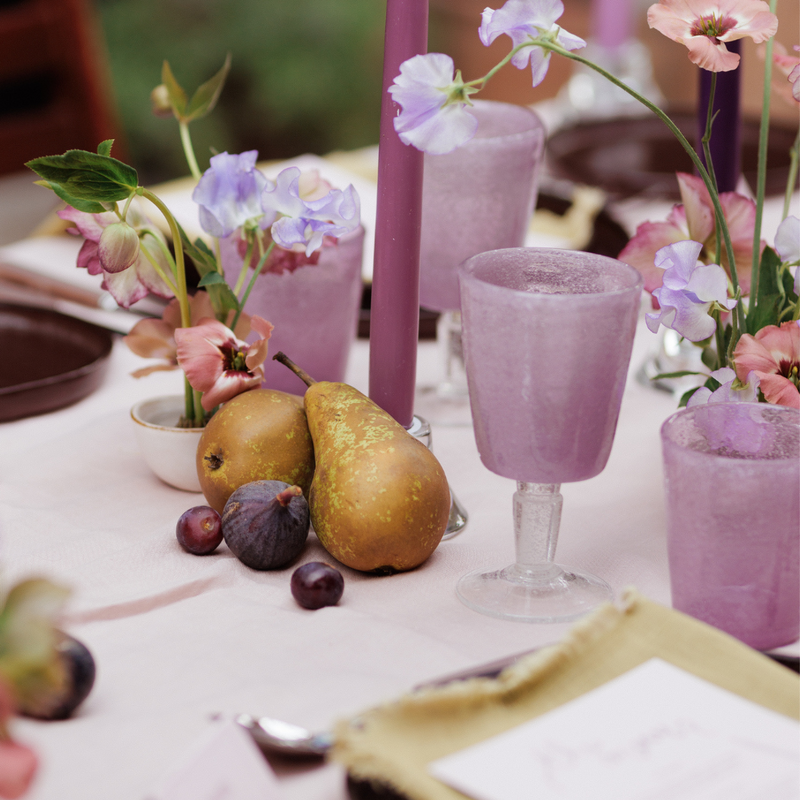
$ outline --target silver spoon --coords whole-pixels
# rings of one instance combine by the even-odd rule
[[[263,751],[280,753],[285,755],[309,757],[323,757],[331,747],[333,740],[332,733],[313,733],[299,726],[279,720],[267,717],[256,717],[246,714],[239,714],[234,720],[249,732],[256,743]]]

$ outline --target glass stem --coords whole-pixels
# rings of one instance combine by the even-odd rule
[[[449,397],[467,397],[467,381],[463,354],[461,312],[451,310],[442,312],[437,323],[437,339],[444,375],[443,383],[439,387],[439,395]]]
[[[516,567],[526,572],[538,572],[553,561],[558,537],[563,500],[560,490],[560,484],[540,484],[517,482],[517,490],[513,495],[516,551]]]

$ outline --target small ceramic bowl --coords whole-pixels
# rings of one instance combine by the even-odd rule
[[[196,492],[201,491],[196,469],[196,451],[203,429],[175,427],[184,407],[183,395],[174,395],[155,398],[138,402],[131,410],[131,416],[134,421],[137,441],[146,463],[160,479],[171,486],[185,491]]]

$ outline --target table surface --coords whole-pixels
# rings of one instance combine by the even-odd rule
[[[157,373],[139,381],[128,374],[141,362],[117,341],[105,383],[95,394],[60,412],[1,425],[0,500],[4,581],[42,574],[73,588],[66,628],[90,647],[99,666],[95,688],[73,719],[61,722],[16,721],[14,733],[38,749],[42,766],[30,800],[140,800],[207,728],[211,714],[245,712],[273,716],[317,729],[403,693],[418,682],[558,640],[567,626],[508,622],[478,615],[458,602],[454,588],[459,576],[479,566],[500,567],[513,560],[511,499],[515,483],[490,473],[480,462],[471,428],[433,422],[434,449],[471,519],[463,534],[441,545],[419,570],[377,578],[344,569],[345,593],[340,605],[312,612],[297,607],[289,592],[290,569],[256,573],[238,562],[224,545],[211,556],[195,557],[182,551],[173,532],[180,513],[202,502],[202,496],[171,489],[149,473],[137,450],[128,408],[139,399],[179,391],[179,373]],[[631,376],[626,387],[615,444],[607,468],[595,479],[562,487],[565,501],[557,559],[603,576],[617,592],[631,584],[655,601],[670,604],[658,426],[675,408],[673,397],[639,384]],[[337,765],[276,764],[284,798],[331,800],[345,797],[344,777]],[[357,341],[350,360],[348,382],[366,391],[368,378],[368,342]],[[433,384],[439,367],[436,343],[419,344],[418,385]],[[630,369],[635,372],[655,340],[640,324]],[[323,559],[326,554],[312,535],[300,561]]]
[[[77,404],[53,413],[0,425],[0,546],[5,584],[32,575],[43,575],[73,588],[64,628],[90,646],[99,668],[94,690],[71,720],[49,723],[15,719],[13,735],[34,745],[42,764],[29,800],[141,800],[209,728],[211,714],[247,713],[276,717],[318,730],[401,694],[423,681],[559,640],[569,626],[510,622],[482,616],[460,604],[454,590],[459,576],[478,567],[497,568],[513,561],[512,507],[513,481],[491,474],[480,462],[470,425],[451,424],[466,416],[463,408],[431,418],[434,449],[470,519],[464,533],[440,546],[423,567],[408,573],[376,578],[344,568],[345,592],[340,605],[311,612],[297,607],[288,589],[292,570],[301,562],[329,558],[312,534],[299,562],[279,572],[256,572],[244,566],[223,545],[212,555],[198,558],[182,551],[175,538],[175,523],[186,508],[203,503],[203,496],[172,489],[150,474],[138,451],[128,410],[138,400],[182,391],[181,374],[161,372],[137,381],[129,374],[142,363],[117,340],[103,387]],[[605,577],[616,593],[630,585],[660,604],[670,604],[666,549],[659,426],[676,407],[674,397],[637,383],[634,375],[658,341],[640,321],[614,445],[606,470],[592,480],[563,486],[564,504],[557,560]],[[285,800],[344,800],[344,776],[338,766],[273,762]],[[437,343],[422,342],[418,354],[417,387],[434,385],[440,373]],[[668,209],[628,202],[613,211],[631,233],[642,219],[663,219]],[[358,340],[351,353],[347,381],[366,393],[368,385],[368,342]],[[798,644],[785,649],[796,656]]]

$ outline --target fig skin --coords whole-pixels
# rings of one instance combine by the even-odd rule
[[[252,482],[239,487],[229,498],[222,515],[222,532],[227,545],[237,558],[250,568],[261,570],[278,569],[295,560],[301,553],[307,539],[310,525],[310,515],[309,508],[300,488],[281,481],[265,481]]]
[[[314,474],[314,450],[305,415],[303,398],[271,389],[254,389],[241,394],[224,404],[209,421],[198,445],[196,466],[201,488],[209,506],[222,515],[226,503],[233,492],[247,483],[263,480],[276,480],[301,487],[306,497]]]

